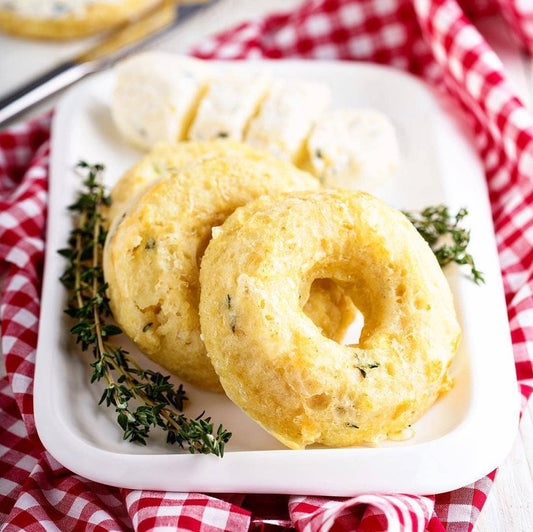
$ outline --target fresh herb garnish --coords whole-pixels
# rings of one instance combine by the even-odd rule
[[[76,223],[70,235],[67,248],[58,251],[69,261],[61,280],[69,292],[68,308],[64,311],[77,321],[70,331],[83,351],[91,349],[95,360],[90,364],[93,370],[91,383],[104,379],[106,386],[99,403],[115,407],[118,423],[124,432],[123,439],[144,444],[152,429],[158,427],[167,433],[167,441],[193,453],[213,454],[223,456],[225,445],[232,435],[220,425],[216,431],[209,417],[204,417],[204,413],[193,419],[189,419],[181,412],[187,397],[181,385],[177,388],[170,381],[170,377],[141,367],[122,347],[110,341],[110,337],[121,335],[122,329],[106,321],[111,315],[102,266],[102,252],[106,236],[101,208],[111,203],[101,182],[102,166],[80,162],[78,168],[83,177],[85,190],[69,208],[76,215]]]
[[[430,246],[442,268],[453,261],[457,264],[469,266],[473,280],[478,284],[483,283],[484,279],[483,273],[476,268],[473,257],[466,251],[470,240],[470,232],[461,226],[460,223],[468,213],[467,209],[461,207],[455,215],[450,214],[448,207],[441,205],[427,207],[419,212],[407,211],[403,212]]]

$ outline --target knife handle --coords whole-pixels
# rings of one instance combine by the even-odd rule
[[[37,77],[13,92],[9,93],[4,97],[0,99],[0,126],[53,95],[98,69],[96,63],[79,63],[68,61],[62,63],[56,67]]]

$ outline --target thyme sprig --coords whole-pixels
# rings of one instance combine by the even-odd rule
[[[472,255],[466,252],[470,241],[470,232],[459,224],[467,216],[468,212],[466,208],[460,208],[454,216],[444,204],[425,208],[419,212],[407,211],[403,212],[430,246],[441,267],[453,262],[459,265],[469,265],[472,278],[478,284],[485,282],[483,274],[476,266]]]
[[[215,431],[210,417],[204,417],[205,412],[193,419],[187,418],[182,412],[187,397],[182,385],[176,388],[170,381],[170,377],[151,370],[142,368],[128,352],[110,339],[123,333],[119,327],[106,321],[111,315],[102,266],[102,252],[106,237],[101,208],[110,204],[110,199],[106,194],[101,178],[104,169],[103,165],[80,162],[77,167],[83,178],[84,190],[69,208],[77,220],[70,234],[67,248],[58,251],[67,259],[68,263],[60,280],[69,292],[68,306],[64,311],[77,321],[70,331],[83,351],[91,350],[93,355],[91,383],[103,380],[106,386],[99,403],[114,408],[125,440],[145,444],[153,428],[158,427],[167,433],[167,441],[193,453],[212,454],[223,456],[225,445],[232,435],[220,425]]]

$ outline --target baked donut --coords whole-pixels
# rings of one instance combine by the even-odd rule
[[[207,156],[167,178],[154,184],[139,194],[129,207],[124,217],[116,219],[109,232],[104,250],[103,264],[113,316],[124,331],[145,354],[172,373],[200,388],[221,391],[219,380],[206,354],[200,331],[198,311],[199,289],[199,265],[203,252],[211,237],[212,228],[219,226],[234,209],[261,195],[282,191],[318,189],[319,185],[315,178],[287,163],[278,162],[274,167],[268,161],[247,159],[230,154],[226,156]]]
[[[69,39],[85,37],[103,31],[127,21],[146,11],[156,4],[161,0],[15,0],[0,0],[0,30],[19,36],[25,37],[49,39]]]
[[[335,189],[260,198],[237,210],[225,221],[207,247],[201,266],[200,322],[208,354],[228,397],[281,442],[291,448],[301,448],[314,443],[330,446],[345,446],[380,441],[405,429],[418,419],[450,385],[448,370],[461,336],[449,286],[430,248],[403,214],[367,193]],[[300,298],[316,278],[333,279],[348,294],[365,318],[358,344],[342,345],[325,337],[301,310]]]
[[[223,155],[263,162],[270,165],[273,170],[278,169],[282,174],[286,174],[290,168],[287,163],[281,162],[271,154],[254,149],[243,143],[230,140],[216,140],[201,142],[186,141],[174,143],[158,143],[121,176],[112,188],[111,196],[112,203],[105,213],[108,224],[123,213],[132,198],[150,184],[169,176],[177,172],[184,167],[191,164],[208,155],[213,156]],[[302,174],[294,170],[300,176]]]

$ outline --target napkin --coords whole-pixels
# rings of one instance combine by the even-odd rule
[[[80,477],[56,462],[40,444],[33,418],[33,382],[46,211],[50,124],[50,114],[0,133],[0,219],[1,345],[8,375],[0,381],[0,530],[67,530],[144,531],[167,530],[236,531],[298,530],[303,531],[470,531],[491,488],[495,472],[466,487],[445,494],[420,496],[397,494],[360,494],[352,498],[243,494],[169,493],[112,488]],[[506,299],[520,393],[524,405],[533,388],[533,155],[533,120],[506,80],[501,63],[473,25],[480,16],[500,16],[524,50],[533,51],[533,7],[523,2],[481,0],[457,3],[453,0],[311,0],[292,12],[254,19],[201,43],[190,53],[203,58],[283,58],[290,57],[373,61],[408,71],[433,84],[463,112],[484,165],[489,191]]]

